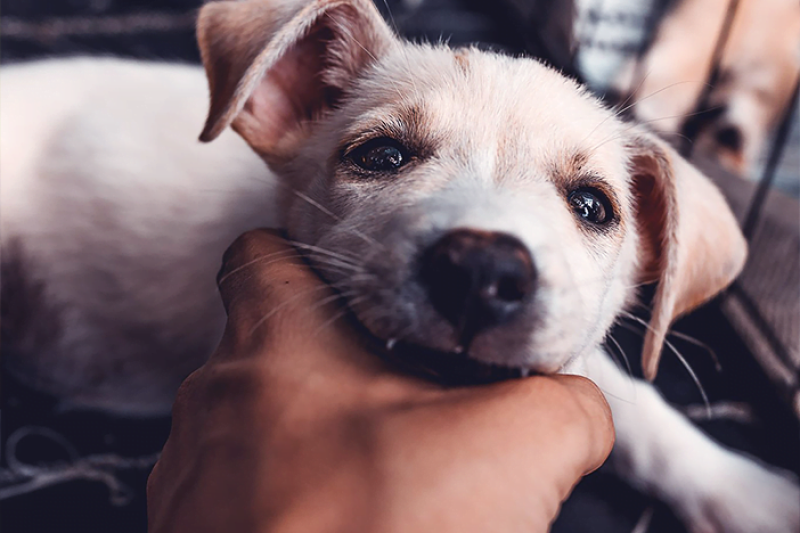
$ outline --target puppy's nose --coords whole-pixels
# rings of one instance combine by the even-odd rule
[[[466,229],[458,229],[448,233],[426,251],[422,257],[421,275],[433,306],[440,314],[456,327],[463,340],[468,340],[481,330],[509,321],[520,311],[527,296],[533,292],[536,279],[536,271],[530,254],[525,246],[516,238],[507,234]]]

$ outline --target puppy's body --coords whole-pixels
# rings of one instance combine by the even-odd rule
[[[0,177],[3,301],[2,329],[4,367],[28,383],[60,397],[67,404],[144,415],[168,412],[175,389],[186,375],[200,365],[218,340],[224,319],[214,279],[222,252],[243,230],[278,223],[273,179],[257,156],[232,131],[222,136],[220,146],[208,148],[195,141],[208,96],[200,68],[103,59],[79,59],[3,67],[0,91]]]
[[[548,372],[585,371],[608,392],[618,432],[617,460],[628,479],[669,502],[696,531],[785,532],[800,525],[797,487],[790,481],[712,443],[664,403],[648,384],[631,382],[598,347],[618,312],[633,299],[636,283],[660,279],[644,367],[652,374],[668,322],[726,285],[741,267],[744,248],[733,217],[712,185],[656,139],[623,124],[577,86],[538,63],[468,50],[409,45],[396,40],[371,6],[356,0],[321,0],[303,9],[249,2],[210,4],[200,17],[200,40],[212,88],[212,106],[203,139],[221,138],[205,148],[191,141],[202,107],[196,71],[121,62],[42,66],[84,82],[94,79],[110,104],[101,111],[73,106],[47,115],[48,129],[10,153],[31,154],[4,165],[3,201],[3,262],[22,266],[25,301],[37,300],[53,319],[54,341],[18,334],[10,364],[27,377],[48,376],[42,386],[85,405],[124,409],[130,379],[167,392],[133,404],[138,412],[151,412],[170,395],[173,386],[209,352],[223,320],[212,282],[221,251],[233,236],[250,227],[281,224],[306,249],[317,268],[342,293],[361,322],[378,337],[435,352],[464,352],[483,363]],[[493,321],[450,312],[434,294],[457,275],[441,278],[436,268],[462,269],[451,242],[457,242],[481,260],[476,268],[494,281],[481,294]],[[2,103],[37,75],[35,66],[4,71]],[[105,131],[123,122],[132,135],[102,137],[102,149],[94,152],[87,131]],[[146,114],[134,113],[111,93],[158,101]],[[230,123],[271,167],[273,175],[235,138],[221,132]],[[23,124],[3,110],[2,146]],[[112,125],[93,130],[74,118],[76,113]],[[67,139],[76,134],[81,142],[49,145],[39,139]],[[79,370],[64,375],[50,370],[62,362]],[[3,324],[20,321],[18,309],[11,309]],[[496,278],[499,263],[517,265]],[[130,153],[145,146],[154,151],[137,158]]]

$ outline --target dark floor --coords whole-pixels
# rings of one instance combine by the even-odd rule
[[[24,388],[4,373],[2,384],[2,467],[9,468],[8,441],[27,434],[20,442],[16,458],[28,464],[70,465],[76,456],[84,459],[81,480],[61,483],[35,492],[0,500],[2,532],[144,532],[146,525],[144,486],[153,457],[169,433],[169,420],[127,420],[87,413],[61,412],[53,401]],[[194,0],[2,0],[0,26],[0,60],[5,63],[47,56],[98,54],[198,62],[193,35],[193,13],[199,3]],[[702,423],[702,427],[719,440],[772,463],[800,473],[800,427],[786,406],[779,400],[766,379],[714,302],[678,323],[677,329],[709,345],[720,359],[724,370],[718,373],[707,351],[678,337],[672,339],[696,371],[712,403],[728,402],[752,411],[749,422],[725,419]],[[558,533],[629,533],[646,510],[654,511],[649,532],[675,533],[684,531],[666,509],[622,484],[603,468],[583,481],[566,505],[553,530]],[[392,1],[397,26],[408,36],[451,39],[453,43],[478,41],[518,53],[527,43],[505,12],[488,13],[477,1],[428,0],[422,13],[409,17]],[[657,383],[670,401],[681,406],[699,405],[702,397],[678,360],[666,352]],[[636,354],[641,340],[641,327],[633,322],[613,332],[628,354]],[[0,474],[0,494],[9,486],[10,473]],[[116,472],[123,486],[114,486],[108,472]]]

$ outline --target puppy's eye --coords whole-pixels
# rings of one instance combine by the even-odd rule
[[[373,172],[385,172],[394,171],[400,168],[408,162],[408,152],[400,143],[393,139],[386,137],[382,137],[368,141],[352,150],[347,157],[354,163],[362,169]]]
[[[605,224],[611,220],[613,213],[611,205],[606,195],[597,189],[591,188],[580,188],[571,192],[568,197],[569,203],[575,213],[584,220],[597,225],[601,225]]]

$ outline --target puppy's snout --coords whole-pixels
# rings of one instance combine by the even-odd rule
[[[467,340],[483,329],[509,321],[520,311],[527,297],[535,288],[536,272],[530,253],[520,240],[507,234],[466,229],[458,229],[448,233],[424,253],[420,273],[434,308],[458,330],[462,340]]]

